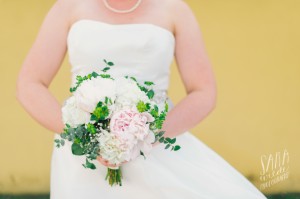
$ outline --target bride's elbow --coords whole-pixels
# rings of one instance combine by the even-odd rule
[[[217,92],[216,88],[214,88],[211,95],[212,96],[211,99],[211,111],[212,111],[216,108],[217,104]]]
[[[24,100],[26,85],[24,84],[26,84],[22,77],[19,76],[17,79],[15,90],[15,97],[19,103],[20,101],[21,105],[23,100]]]
[[[29,91],[33,89],[32,79],[27,77],[20,72],[16,82],[15,93],[15,97],[19,103],[24,104],[24,100],[25,102],[28,97],[29,93]]]
[[[209,94],[209,98],[207,99],[209,99],[207,103],[208,108],[208,112],[210,113],[214,110],[215,110],[217,103],[217,98],[216,93],[211,93],[213,94]]]
[[[217,94],[216,89],[207,89],[206,92],[203,93],[205,97],[203,98],[207,99],[203,101],[205,101],[206,111],[207,109],[207,114],[208,114],[214,111],[217,105]],[[200,103],[203,103],[202,99]]]

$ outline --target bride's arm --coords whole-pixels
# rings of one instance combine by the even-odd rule
[[[16,93],[16,97],[23,107],[30,115],[34,119],[49,130],[59,133],[63,131],[64,125],[61,116],[61,106],[55,97],[49,92],[48,88],[52,80],[58,71],[65,56],[66,50],[66,39],[69,26],[70,7],[66,0],[58,0],[48,12],[43,22],[36,38],[23,63],[18,75]]]
[[[172,13],[176,13],[175,22],[175,34],[176,38],[175,57],[178,68],[186,90],[187,96],[176,105],[167,115],[163,128],[166,132],[164,136],[169,137],[174,137],[196,126],[201,121],[214,109],[216,102],[216,85],[214,76],[210,62],[205,50],[204,44],[200,28],[194,15],[188,5],[182,1],[175,1],[178,3],[172,8],[176,10]]]

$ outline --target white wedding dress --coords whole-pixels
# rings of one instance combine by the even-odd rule
[[[82,165],[85,161],[85,157],[72,155],[69,142],[66,146],[59,148],[54,147],[52,156],[51,171],[51,199],[183,199],[267,199],[264,195],[242,175],[209,147],[189,132],[185,132],[177,137],[177,142],[182,148],[178,151],[165,150],[163,144],[155,146],[145,160],[142,155],[133,161],[122,165],[123,185],[111,187],[105,179],[107,168],[96,161],[97,170],[85,169]],[[72,66],[72,85],[74,85],[76,75],[82,75],[94,71],[99,72],[105,66],[103,59],[114,62],[115,66],[111,69],[110,73],[115,76],[134,76],[140,81],[146,80],[155,82],[155,88],[160,96],[168,89],[169,81],[169,69],[174,56],[175,38],[171,32],[159,26],[147,23],[139,24],[110,24],[88,19],[81,19],[73,24],[68,35],[68,49],[70,62]],[[59,138],[59,134],[55,134],[55,138]]]

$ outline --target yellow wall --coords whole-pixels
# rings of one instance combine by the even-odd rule
[[[256,186],[260,187],[259,175],[262,169],[260,160],[262,155],[273,154],[287,150],[290,158],[289,167],[290,174],[287,179],[262,191],[266,192],[283,191],[300,191],[300,162],[299,131],[300,133],[300,61],[299,56],[300,50],[300,11],[300,0],[253,0],[249,1],[233,0],[222,1],[218,0],[207,1],[199,0],[187,0],[198,18],[206,44],[207,50],[213,64],[218,84],[218,102],[216,110],[192,131],[196,135],[245,175],[254,182]],[[23,109],[15,99],[15,86],[17,74],[24,59],[34,39],[45,14],[54,2],[54,0],[43,1],[37,0],[10,0],[0,2],[0,88],[1,92],[0,173],[0,193],[9,192],[21,193],[28,192],[49,192],[49,176],[53,134],[35,122]],[[68,91],[70,80],[70,67],[66,59],[51,87],[51,91],[61,102],[69,95]],[[184,91],[174,64],[172,73],[170,93],[172,99],[177,102],[184,97]]]

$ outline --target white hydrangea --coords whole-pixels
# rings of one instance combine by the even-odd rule
[[[117,94],[116,105],[118,109],[120,109],[124,107],[130,107],[134,106],[140,101],[142,101],[146,103],[150,101],[145,92],[141,91],[139,87],[137,85],[135,81],[129,78],[128,79],[124,77],[121,77],[116,79],[117,90]]]
[[[98,138],[100,153],[101,157],[109,161],[109,163],[114,164],[119,164],[125,161],[129,161],[130,159],[130,153],[132,146],[127,142],[125,142],[119,139],[114,135],[104,130],[102,130],[102,132]]]
[[[74,128],[81,124],[85,124],[89,122],[90,120],[90,113],[82,110],[77,106],[76,99],[74,96],[72,96],[65,100],[64,104],[62,108],[62,116],[63,122],[64,124],[68,124],[72,127]]]
[[[148,136],[143,140],[122,139],[122,136],[117,136],[108,132],[104,130],[103,130],[99,137],[98,137],[100,152],[101,157],[107,160],[112,164],[119,164],[125,161],[128,161],[136,159],[140,154],[141,150],[145,155],[149,154],[152,149],[152,144],[155,140],[155,136],[153,132],[149,130]]]
[[[95,109],[99,101],[104,101],[105,97],[111,98],[112,101],[114,101],[116,97],[116,85],[114,80],[106,78],[93,78],[90,80],[85,80],[77,89],[74,93],[75,98],[76,96],[77,105],[83,110],[92,113]]]

